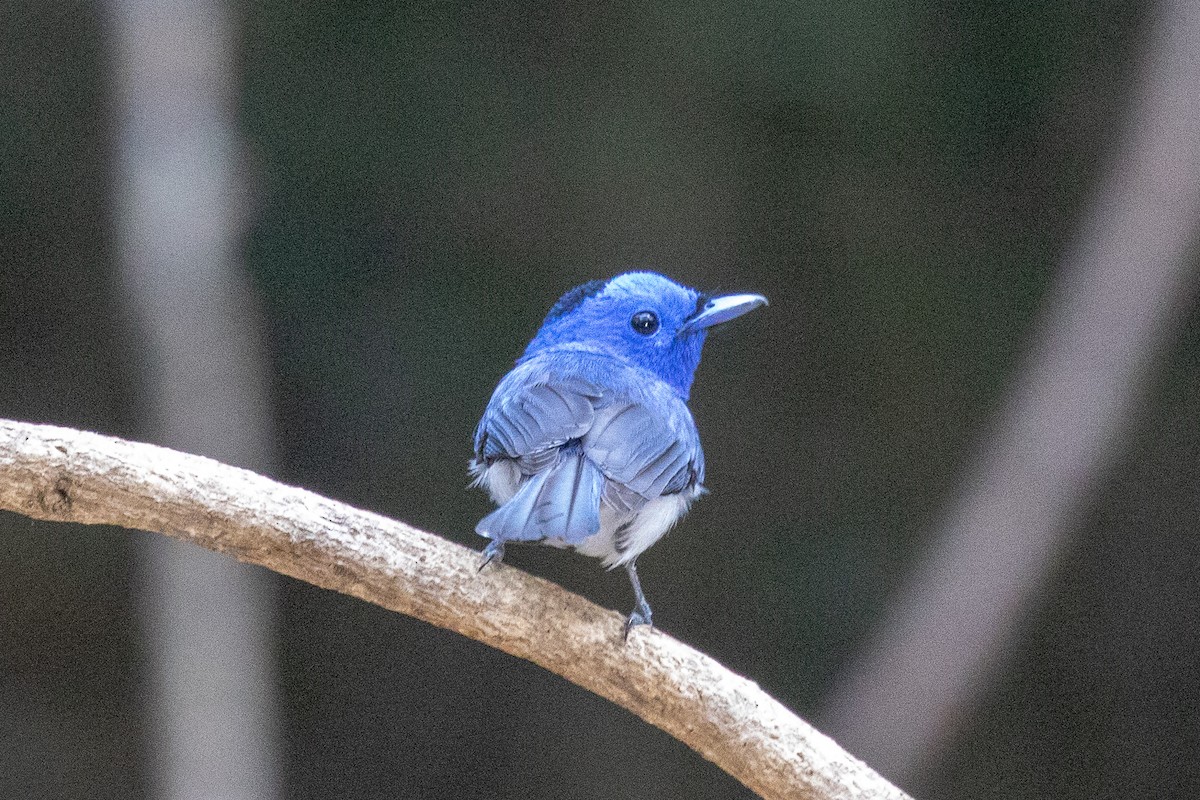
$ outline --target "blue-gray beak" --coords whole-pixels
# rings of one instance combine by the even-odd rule
[[[759,307],[767,305],[768,301],[764,296],[755,294],[739,294],[712,298],[695,314],[688,319],[679,330],[680,334],[690,333],[729,321]]]

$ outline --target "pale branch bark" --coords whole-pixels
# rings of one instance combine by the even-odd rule
[[[446,628],[537,664],[625,708],[683,742],[765,798],[906,798],[905,794],[747,680],[659,631],[639,629],[622,645],[622,617],[546,581],[504,565],[479,573],[479,554],[401,523],[199,456],[70,429],[0,420],[0,508],[42,520],[111,525],[162,533]]]

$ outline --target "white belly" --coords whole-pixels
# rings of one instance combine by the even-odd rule
[[[602,559],[604,567],[611,568],[627,564],[658,541],[687,511],[693,501],[702,491],[698,487],[690,491],[662,496],[650,500],[637,512],[619,511],[601,501],[600,532],[572,546],[560,539],[548,538],[541,543],[562,548],[573,548],[583,555]],[[476,474],[476,483],[487,489],[494,502],[501,505],[513,498],[521,483],[520,471],[515,462],[500,460]]]
[[[649,501],[640,511],[619,513],[605,504],[601,503],[601,527],[598,533],[573,546],[576,551],[584,555],[603,559],[603,564],[607,569],[627,564],[658,541],[687,511],[693,498],[684,494],[673,494],[659,497]],[[560,547],[570,546],[559,540],[548,539],[545,543]]]

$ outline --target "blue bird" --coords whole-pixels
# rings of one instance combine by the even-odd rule
[[[625,627],[626,638],[634,625],[651,625],[652,615],[636,571],[636,558],[664,535],[703,492],[704,455],[687,401],[708,329],[768,303],[755,293],[710,297],[652,272],[630,272],[605,281],[592,281],[566,292],[552,308],[517,364],[499,383],[476,430],[470,471],[475,485],[485,488],[499,508],[480,520],[475,531],[489,540],[480,569],[502,559],[506,542],[539,542],[603,559],[604,567],[625,566],[637,601]]]

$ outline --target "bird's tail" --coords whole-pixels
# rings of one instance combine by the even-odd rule
[[[600,531],[600,501],[605,476],[576,444],[564,447],[557,462],[553,466],[527,478],[515,495],[505,504],[481,520],[476,527],[477,533],[497,541],[535,541],[548,538],[561,539],[573,545]]]

